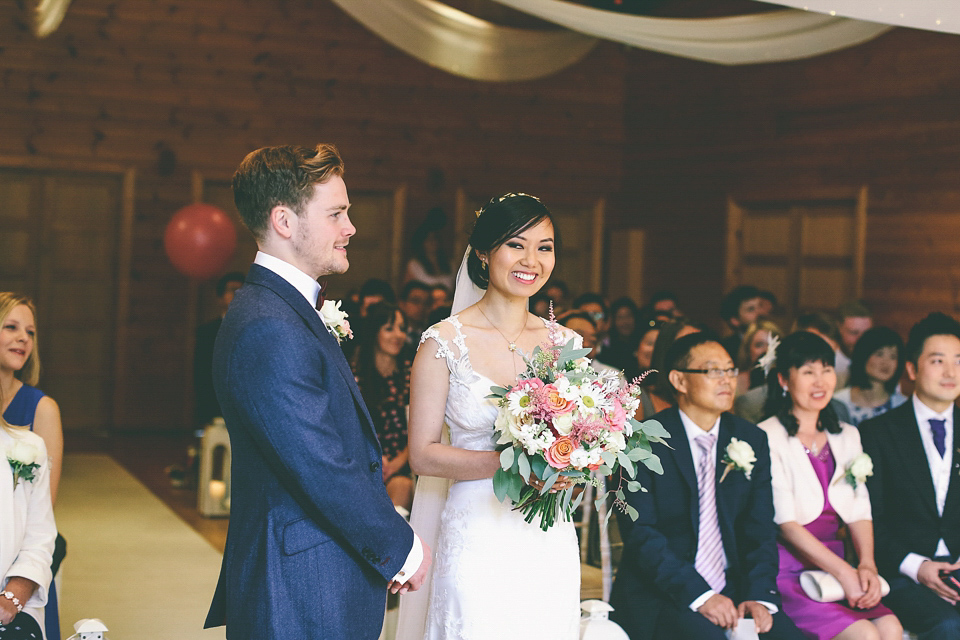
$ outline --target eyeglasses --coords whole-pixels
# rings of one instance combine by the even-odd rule
[[[710,379],[720,379],[726,376],[732,378],[736,378],[739,373],[739,369],[735,367],[734,368],[722,369],[718,368],[700,369],[677,369],[677,371],[688,373],[694,373],[705,374]]]

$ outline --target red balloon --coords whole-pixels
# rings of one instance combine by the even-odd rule
[[[219,274],[229,262],[235,251],[237,239],[236,229],[228,214],[216,207],[208,204],[196,203],[184,207],[175,213],[166,227],[164,238],[165,250],[173,266],[183,274],[193,278],[203,280]]]

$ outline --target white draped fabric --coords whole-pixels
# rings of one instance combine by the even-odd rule
[[[369,29],[391,44],[426,63],[453,74],[477,80],[496,81],[519,81],[550,75],[578,61],[596,45],[596,39],[563,29],[545,31],[502,27],[475,17],[435,0],[332,0],[341,8]]]
[[[920,29],[960,34],[960,15],[957,0],[773,0],[778,4],[830,15]]]
[[[658,18],[632,15],[600,10],[561,0],[494,0],[497,2],[585,34],[651,50],[709,62],[731,65],[786,61],[812,57],[859,44],[874,38],[892,28],[887,25],[862,22],[790,9],[742,16],[701,19]]]
[[[35,35],[40,38],[47,36],[58,28],[64,17],[71,0],[39,0],[36,2],[35,13],[33,23],[33,30]]]

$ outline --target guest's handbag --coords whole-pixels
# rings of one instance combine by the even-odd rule
[[[800,578],[801,586],[808,597],[817,602],[835,602],[845,599],[845,594],[841,585],[837,579],[826,571],[818,570],[809,570],[801,573]],[[881,596],[889,595],[890,587],[886,580],[880,576]]]

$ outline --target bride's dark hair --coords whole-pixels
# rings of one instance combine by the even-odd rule
[[[551,213],[536,197],[525,194],[510,193],[500,196],[494,197],[481,208],[469,240],[472,250],[469,255],[467,264],[469,277],[476,286],[485,290],[489,283],[489,276],[476,252],[489,253],[511,238],[536,225],[545,219],[553,221]],[[555,252],[559,251],[559,232],[554,224],[554,242]]]

